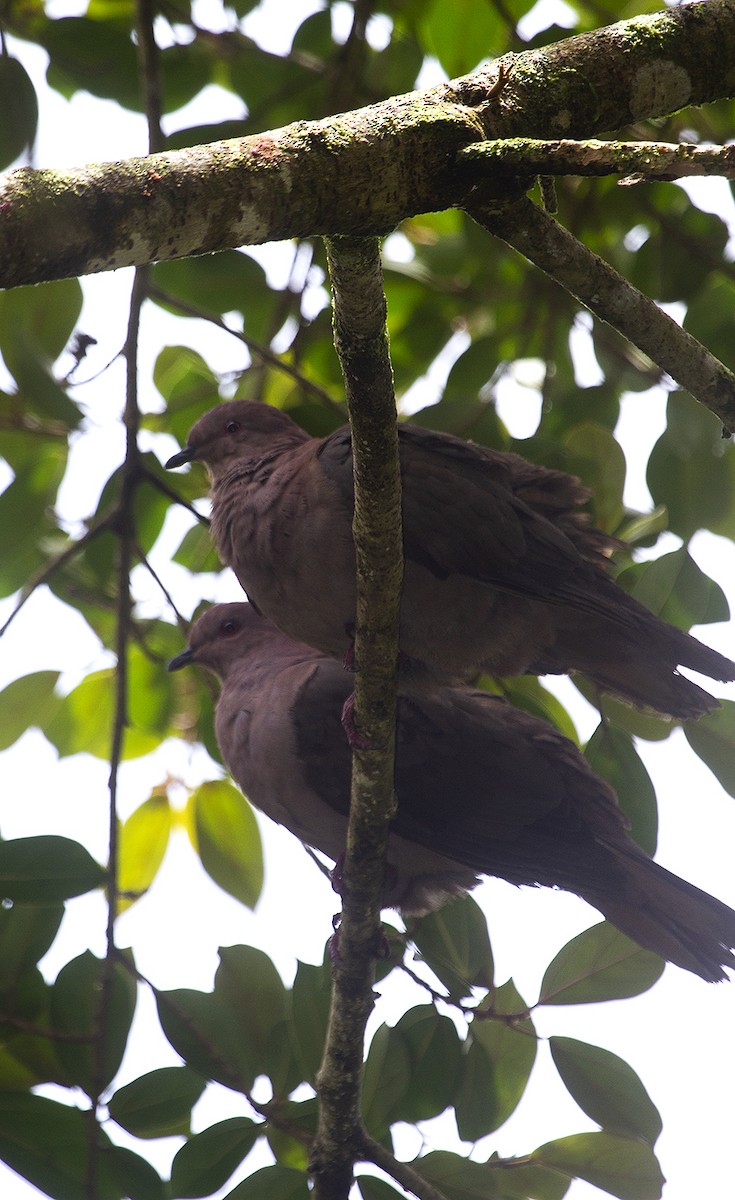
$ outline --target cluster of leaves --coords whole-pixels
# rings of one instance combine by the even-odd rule
[[[39,837],[0,844],[0,964],[0,1158],[52,1197],[102,1197],[208,1196],[225,1185],[259,1140],[267,1138],[277,1164],[254,1171],[229,1194],[239,1197],[305,1198],[307,1149],[316,1103],[296,1090],[314,1083],[325,1031],[330,966],[300,964],[292,989],[285,988],[267,956],[246,946],[223,952],[213,992],[157,993],[160,1026],[185,1063],[116,1087],[139,984],[131,952],[74,958],[48,983],[37,966],[57,935],[66,899],[109,883],[107,871],[69,839]],[[735,531],[735,468],[716,421],[684,394],[670,393],[667,427],[648,462],[651,514],[625,510],[625,459],[615,436],[621,394],[657,383],[658,371],[604,324],[592,322],[592,340],[602,382],[579,388],[569,338],[578,315],[573,301],[456,211],[415,217],[386,248],[385,280],[398,400],[452,354],[436,405],[419,409],[412,420],[579,474],[594,491],[593,520],[632,544],[651,548],[665,529],[680,538],[679,548],[645,564],[620,553],[620,581],[665,618],[683,627],[727,619],[721,589],[696,566],[687,545],[700,528],[731,538]],[[149,560],[176,495],[154,454],[136,455],[132,511],[123,513],[122,471],[111,474],[82,535],[70,535],[56,506],[72,440],[85,436],[84,411],[66,362],[80,362],[84,344],[72,340],[83,304],[80,285],[69,280],[0,296],[0,351],[12,384],[0,398],[0,452],[13,478],[0,497],[0,591],[5,597],[45,581],[55,599],[79,612],[104,647],[115,648],[118,634],[118,544],[128,536],[135,560]],[[248,0],[228,6],[225,33],[194,26],[186,4],[162,6],[170,37],[161,55],[164,109],[172,113],[214,82],[242,99],[242,119],[180,130],[167,138],[170,148],[254,132],[409,91],[430,56],[452,76],[476,66],[470,46],[490,56],[552,41],[564,32],[551,26],[526,43],[515,24],[533,8],[531,1],[354,4],[354,30],[343,42],[334,39],[332,3],[302,21],[287,55],[267,53],[247,33]],[[308,302],[327,270],[320,245],[295,245],[289,282],[278,287],[252,257],[238,252],[156,266],[149,277],[152,300],[182,318],[180,344],[161,347],[152,379],[166,410],[142,415],[144,429],[185,439],[191,425],[219,396],[258,398],[284,408],[312,433],[323,434],[345,420],[328,312]],[[392,957],[382,970],[398,970],[410,943],[442,991],[376,1033],[367,1059],[364,1092],[365,1127],[387,1146],[396,1122],[416,1123],[453,1108],[461,1138],[472,1142],[498,1129],[524,1095],[537,1050],[531,1010],[510,981],[496,986],[485,920],[469,899],[419,923],[408,939],[391,931]],[[629,1200],[658,1197],[662,1181],[652,1148],[660,1130],[659,1117],[632,1069],[606,1050],[554,1036],[552,1058],[570,1093],[601,1130],[548,1143],[519,1160],[471,1162],[442,1151],[422,1156],[415,1165],[450,1200],[489,1196],[556,1200],[576,1176]],[[725,255],[726,227],[670,184],[622,189],[607,181],[570,180],[559,187],[560,220],[657,301],[685,305],[687,327],[733,368],[729,326],[735,278]],[[131,3],[91,0],[84,16],[51,18],[40,0],[10,1],[2,12],[7,32],[47,50],[49,86],[68,97],[83,89],[134,111],[141,105]],[[127,658],[130,697],[123,757],[146,756],[170,736],[201,742],[216,762],[211,694],[201,681],[164,672],[182,642],[162,594],[160,617],[132,615]],[[117,713],[111,668],[91,674],[63,697],[50,670],[20,677],[0,694],[0,748],[10,747],[29,725],[37,725],[62,757],[83,752],[106,758]],[[262,858],[252,812],[213,767],[213,778],[191,795],[185,817],[193,843],[212,879],[247,905],[256,905],[262,882]],[[571,942],[547,968],[536,1005],[587,1003],[638,994],[656,982],[662,964],[603,924]],[[656,797],[632,738],[666,738],[672,726],[605,699],[602,722],[585,750],[595,769],[615,786],[641,846],[656,849]],[[175,819],[165,780],[154,780],[150,796],[120,828],[115,903],[120,912],[154,884]],[[120,1147],[90,1114],[32,1090],[46,1082],[81,1091],[135,1138],[185,1136],[167,1185],[142,1156]],[[0,165],[9,165],[34,141],[36,95],[18,58],[0,57],[0,95],[12,117],[0,133]],[[227,379],[187,344],[185,313],[227,319],[251,353],[249,370]],[[734,796],[735,705],[727,705],[686,732],[692,747]],[[191,1136],[191,1111],[209,1081],[243,1094],[253,1111]],[[655,137],[725,140],[732,128],[732,105],[663,120]],[[498,682],[512,700],[576,737],[570,716],[537,680]],[[218,565],[205,527],[193,520],[173,560],[199,578],[206,597]],[[499,418],[494,398],[507,385],[537,402],[542,415],[533,437],[515,440]],[[204,476],[194,471],[174,480],[180,500],[192,506],[204,495]],[[605,4],[571,4],[580,32],[604,22]],[[360,1176],[363,1200],[388,1200],[400,1194],[383,1180]],[[259,1106],[251,1093],[257,1077],[269,1078],[273,1100]],[[469,1007],[474,1011],[462,1038],[446,1012]],[[608,13],[610,21],[659,7],[632,3]]]
[[[299,963],[292,989],[286,989],[268,956],[246,945],[222,950],[212,992],[154,990],[161,1027],[185,1065],[155,1069],[121,1087],[114,1086],[135,1013],[137,978],[132,951],[118,951],[112,964],[86,952],[66,964],[50,984],[37,967],[58,932],[67,899],[104,884],[105,872],[79,844],[60,837],[34,837],[0,843],[0,886],[8,901],[0,920],[3,1049],[0,1055],[0,1153],[5,1161],[50,1195],[73,1199],[88,1195],[90,1161],[94,1162],[97,1195],[106,1199],[207,1196],[223,1187],[260,1140],[266,1137],[277,1163],[249,1174],[231,1194],[238,1197],[306,1198],[307,1143],[315,1128],[315,1097],[294,1098],[301,1084],[315,1085],[329,1014],[331,963],[328,953],[320,966]],[[497,986],[485,917],[469,898],[415,923],[409,939],[419,963],[434,980],[433,1001],[410,1008],[394,1027],[379,1026],[364,1066],[363,1111],[367,1132],[390,1147],[394,1123],[423,1121],[453,1108],[461,1138],[471,1142],[493,1132],[514,1112],[523,1095],[538,1051],[531,1010],[510,981]],[[522,1158],[471,1162],[444,1151],[422,1156],[415,1165],[452,1200],[470,1196],[560,1200],[575,1176],[621,1196],[656,1196],[663,1180],[652,1149],[661,1129],[660,1117],[635,1072],[613,1053],[567,1037],[550,1038],[551,1054],[567,1090],[601,1130],[548,1142]],[[535,1007],[599,1002],[640,994],[660,977],[663,962],[603,922],[575,938],[548,964]],[[169,1191],[143,1157],[118,1146],[101,1130],[90,1140],[88,1114],[30,1090],[44,1082],[94,1095],[110,1088],[105,1107],[112,1122],[138,1140],[190,1134],[192,1110],[210,1081],[244,1095],[257,1115],[225,1119],[186,1139],[173,1160]],[[382,977],[403,965],[409,937],[386,927],[392,953],[380,968]],[[399,1194],[370,1175],[359,1179],[364,1200],[388,1199]],[[256,1079],[264,1077],[270,1082],[271,1100],[261,1105],[251,1096]],[[258,855],[251,841],[250,903],[257,901]],[[468,1023],[464,1039],[442,1007],[461,1012]],[[100,1028],[98,992],[105,994],[105,1020]],[[132,859],[133,834],[122,856],[124,865]],[[140,810],[124,828],[140,826]]]

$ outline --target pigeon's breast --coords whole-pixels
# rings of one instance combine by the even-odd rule
[[[286,633],[333,656],[342,656],[350,642],[346,629],[355,619],[355,563],[350,514],[342,511],[342,500],[331,482],[325,478],[314,459],[300,462],[294,454],[273,461],[242,465],[220,480],[213,494],[212,534],[222,561],[231,566],[244,589],[260,611]]]

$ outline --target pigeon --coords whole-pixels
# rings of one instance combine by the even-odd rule
[[[577,747],[549,724],[484,691],[465,686],[414,690],[401,687],[398,698],[395,773],[397,809],[389,834],[384,903],[408,916],[425,914],[473,888],[484,874],[518,884],[561,888],[580,895],[637,944],[712,982],[726,977],[722,968],[735,966],[735,911],[656,864],[632,839],[613,789],[595,774]],[[350,678],[333,658],[287,637],[247,603],[230,603],[211,607],[192,625],[188,647],[169,663],[170,671],[199,663],[222,681],[214,724],[224,763],[253,805],[336,862],[345,849],[350,796],[351,754],[340,727],[342,709],[351,689]]]
[[[581,507],[590,494],[574,476],[527,462],[523,458],[404,423],[399,425],[405,566],[401,611],[400,646],[404,674],[432,685],[472,681],[482,672],[497,676],[581,672],[599,688],[636,706],[679,719],[694,718],[719,706],[718,700],[676,670],[680,665],[720,681],[735,679],[735,662],[660,619],[618,586],[608,573],[608,559],[616,540],[592,526]],[[351,434],[348,425],[323,438],[312,438],[283,411],[254,401],[229,401],[214,406],[192,427],[186,447],[167,461],[169,469],[197,459],[206,464],[212,487],[212,534],[221,560],[232,568],[252,603],[286,634],[333,657],[344,660],[355,621],[355,557],[352,533],[353,497]]]

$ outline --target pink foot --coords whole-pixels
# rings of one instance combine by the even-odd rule
[[[355,698],[353,692],[345,702],[342,710],[341,723],[351,749],[376,749],[378,745],[358,732],[354,721],[354,706]]]

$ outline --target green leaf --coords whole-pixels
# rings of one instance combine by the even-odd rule
[[[85,90],[97,96],[114,99],[126,107],[139,112],[142,106],[137,74],[135,49],[128,30],[110,22],[93,21],[83,17],[67,17],[47,21],[40,40],[50,55],[47,82],[68,98],[79,90]]]
[[[172,111],[183,107],[195,98],[211,81],[211,58],[204,39],[198,38],[188,43],[177,42],[160,50],[158,54],[165,107],[167,111]]]
[[[535,1058],[537,1048],[535,1031],[529,1016],[507,1023],[501,1016],[527,1012],[527,1006],[510,981],[497,990],[492,999],[492,1010],[498,1018],[476,1016],[471,1025],[460,1088],[455,1103],[457,1126],[461,1138],[466,1141],[475,1141],[500,1127],[516,1108],[525,1090]]]
[[[425,49],[438,59],[450,79],[472,70],[482,59],[494,57],[506,49],[506,33],[496,11],[488,0],[458,0],[457,4],[446,0],[433,0],[422,17],[420,23],[421,38]]]
[[[357,1175],[356,1180],[362,1200],[404,1200],[405,1193],[400,1193],[390,1186],[383,1180],[375,1176]]]
[[[224,1186],[232,1174],[249,1153],[263,1129],[247,1117],[235,1117],[220,1122],[193,1136],[184,1144],[174,1157],[171,1172],[171,1192],[174,1197],[208,1197]]]
[[[693,625],[728,620],[729,607],[724,593],[717,583],[705,574],[696,564],[684,546],[677,550],[648,563],[636,564],[622,572],[617,580],[648,608],[666,621],[687,630]]]
[[[203,1093],[207,1081],[186,1067],[166,1067],[149,1072],[117,1090],[108,1102],[110,1117],[130,1133],[140,1138],[154,1138],[188,1134],[190,1128],[191,1110]]]
[[[543,686],[537,678],[532,676],[521,676],[503,682],[502,692],[512,704],[552,724],[565,736],[576,744],[580,741],[572,719],[557,698]]]
[[[88,1200],[88,1166],[90,1135],[89,1113],[34,1094],[0,1092],[0,1159],[39,1190],[50,1196],[71,1200]],[[100,1168],[96,1182],[95,1200],[120,1200],[120,1192],[111,1180],[105,1165],[105,1152],[110,1146],[109,1140],[101,1129],[96,1133],[103,1151],[98,1160]]]
[[[166,292],[191,304],[199,311],[221,314],[231,311],[241,311],[245,319],[245,330],[253,338],[267,342],[276,295],[266,287],[264,269],[251,257],[242,251],[227,250],[205,256],[184,258],[173,261],[157,263],[152,269],[154,285]],[[210,405],[217,399],[210,396]]]
[[[0,895],[13,901],[48,904],[87,892],[102,886],[105,880],[105,872],[84,847],[68,838],[52,835],[39,835],[0,843]]]
[[[20,978],[44,956],[54,941],[64,915],[63,903],[45,904],[14,904],[10,906],[0,906],[0,992],[14,991]]]
[[[186,533],[173,557],[173,561],[187,568],[189,571],[219,573],[222,566],[208,529],[204,525],[196,524]]]
[[[656,850],[658,825],[658,812],[655,790],[645,767],[636,750],[631,736],[610,722],[601,722],[585,748],[585,756],[593,769],[614,788],[623,810],[631,824],[630,834],[646,853],[652,856]]]
[[[47,560],[42,544],[46,538],[58,538],[59,532],[52,511],[59,485],[63,477],[67,459],[67,444],[65,439],[49,440],[14,431],[4,436],[0,432],[0,451],[15,472],[15,478],[0,496],[0,593],[4,595],[27,586],[28,580]]]
[[[20,334],[25,339],[22,343],[27,352],[32,348],[42,363],[48,367],[59,357],[68,344],[81,313],[83,298],[80,284],[77,279],[67,279],[11,289],[0,293],[0,351],[6,359],[9,370],[15,375],[13,355],[18,350]],[[79,426],[83,413],[66,397],[64,410],[72,427]],[[30,401],[32,411],[36,411],[32,396],[23,398]]]
[[[599,710],[602,718],[635,737],[651,741],[661,741],[669,737],[676,726],[671,718],[658,716],[652,713],[640,711],[608,694],[601,695],[597,687],[580,675],[573,675],[572,682],[590,704]]]
[[[660,1116],[638,1076],[626,1062],[608,1050],[566,1037],[551,1036],[550,1047],[554,1062],[567,1089],[585,1113],[609,1132],[625,1137],[642,1138],[653,1145],[661,1132],[662,1124]]]
[[[297,1138],[271,1124],[267,1130],[267,1142],[278,1164],[304,1172],[308,1171],[310,1159],[309,1147]]]
[[[148,414],[143,421],[147,428],[171,433],[183,447],[186,443],[190,429],[202,413],[219,401],[218,380],[200,354],[186,346],[167,346],[162,349],[156,361],[152,378],[166,405],[165,414]],[[206,489],[206,480],[202,473],[201,482],[202,494]]]
[[[246,945],[220,949],[220,965],[216,974],[214,993],[203,993],[187,989],[156,993],[160,1021],[166,1036],[188,1065],[205,1077],[222,1083],[235,1090],[249,1092],[257,1075],[269,1074],[277,1091],[283,1073],[289,1069],[291,1051],[287,1020],[288,1012],[286,991],[270,959],[260,951]]]
[[[445,906],[418,921],[409,932],[423,959],[455,1000],[469,995],[474,986],[493,987],[493,960],[485,916],[470,896]]]
[[[25,1033],[19,1035],[10,1022],[3,1028],[7,1039],[0,1049],[0,1090],[5,1091],[25,1092],[42,1083],[53,1083],[68,1087],[72,1086],[73,1081],[61,1065],[52,1039],[41,1034]],[[25,1012],[22,1002],[15,1005],[16,1013],[8,1013],[46,1028],[48,1021],[48,1006],[44,1005],[39,1012]],[[38,978],[43,982],[39,972]]]
[[[728,444],[722,437],[722,422],[686,393],[675,392],[670,395],[667,408],[667,428],[651,451],[647,471],[647,481],[654,503],[667,506],[670,529],[686,541],[701,527],[732,536],[735,522],[735,459]],[[713,349],[711,339],[704,339],[708,348]]]
[[[446,1016],[438,1014],[433,1005],[422,1005],[409,1010],[401,1018],[395,1028],[408,1055],[410,1070],[408,1085],[398,1107],[399,1120],[412,1123],[432,1118],[445,1110],[451,1103],[459,1077],[462,1057],[462,1046],[453,1022]]]
[[[603,922],[586,930],[573,939],[558,953],[545,972],[538,1004],[565,1004],[594,1003],[637,995],[649,989],[661,975],[665,964],[660,957],[642,948],[607,922]]]
[[[4,750],[11,745],[30,727],[42,728],[53,715],[60,702],[60,698],[55,694],[54,688],[59,677],[59,672],[51,671],[39,671],[15,680],[0,692],[0,750]]]
[[[71,1036],[57,1043],[57,1052],[61,1061],[76,1084],[92,1096],[96,1087],[108,1085],[117,1072],[125,1052],[136,1005],[136,983],[120,961],[109,966],[87,951],[66,964],[59,973],[53,987],[51,999],[51,1020],[54,1028],[64,1034],[78,1036],[77,1042]]]
[[[233,1089],[248,1092],[255,1079],[249,1047],[242,1048],[237,1032],[232,1030],[229,1016],[211,993],[203,993],[189,988],[155,992],[160,1025],[169,1042],[190,1067],[208,1079],[221,1083]]]
[[[707,283],[689,303],[684,321],[684,328],[705,345],[715,355],[731,369],[735,368],[735,355],[732,342],[732,328],[728,318],[735,300],[735,283],[722,272],[710,272]]]
[[[254,908],[261,894],[263,882],[262,846],[256,818],[251,807],[239,791],[225,779],[203,783],[190,796],[187,808],[188,826],[194,832],[193,841],[206,871],[219,886],[249,908]]]
[[[277,1165],[262,1168],[236,1186],[224,1200],[309,1200],[310,1193],[305,1173]]]
[[[667,225],[654,224],[651,234],[634,256],[630,278],[632,283],[657,300],[666,303],[692,299],[712,274],[711,261],[721,257],[728,238],[727,228],[719,217],[696,208],[680,190],[674,187],[667,198]],[[676,253],[671,253],[670,230],[672,221],[676,222],[677,230]]]
[[[418,1173],[437,1187],[446,1200],[493,1200],[501,1197],[499,1173],[488,1169],[487,1165],[478,1163],[446,1151],[436,1151],[414,1160],[411,1164]]]
[[[172,821],[171,809],[167,795],[159,791],[154,793],[135,810],[120,828],[118,836],[118,893],[117,912],[122,913],[147,891],[155,878],[163,860],[168,844]]]
[[[550,1169],[522,1160],[517,1165],[510,1160],[497,1163],[502,1200],[562,1200],[569,1188],[571,1179],[560,1171]],[[493,1155],[487,1165],[492,1167],[497,1160],[497,1156]]]
[[[3,114],[3,119],[0,123],[0,171],[10,166],[35,140],[38,117],[38,102],[33,84],[25,69],[17,59],[4,54],[0,58],[0,110]]]
[[[115,713],[115,672],[112,667],[87,676],[65,699],[44,727],[44,733],[63,757],[86,752],[104,760],[109,758]],[[146,660],[139,648],[133,648],[130,653],[130,675],[136,679],[136,688],[131,690],[131,715],[136,723],[125,728],[123,757],[128,760],[148,753],[159,746],[172,693],[164,670]],[[150,695],[137,689],[146,689],[150,682]]]
[[[689,744],[696,754],[706,763],[728,795],[735,797],[735,701],[721,700],[721,707],[707,714],[695,722],[689,722],[684,725],[684,733]]]
[[[592,422],[586,422],[573,427],[564,438],[564,444],[569,453],[564,468],[569,472],[580,477],[584,483],[592,487],[593,493],[591,504],[594,524],[611,532],[619,525],[623,512],[622,497],[626,473],[626,463],[623,451],[611,432],[603,426]]]
[[[366,1128],[378,1140],[383,1140],[389,1131],[390,1125],[400,1110],[401,1101],[409,1086],[411,1066],[409,1053],[400,1030],[381,1025],[372,1039],[365,1066],[362,1089],[362,1112]]]
[[[331,969],[328,963],[313,965],[299,961],[291,995],[291,1023],[293,1030],[296,1049],[305,1079],[313,1083],[322,1059],[331,1003]]]
[[[149,1162],[126,1147],[113,1146],[105,1157],[106,1172],[119,1190],[118,1193],[133,1200],[169,1200],[169,1194],[167,1187]]]
[[[532,1156],[535,1161],[582,1179],[623,1200],[657,1200],[661,1196],[664,1180],[657,1160],[650,1146],[645,1142],[624,1138],[605,1131],[577,1134],[548,1143],[538,1148]]]

